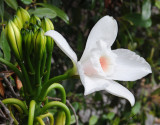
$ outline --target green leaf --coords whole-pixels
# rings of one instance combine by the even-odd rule
[[[25,4],[31,4],[32,2],[32,0],[20,0]]]
[[[55,18],[57,15],[54,11],[48,8],[38,8],[34,9],[30,9],[28,12],[30,13],[28,14],[33,14],[41,18],[45,16],[45,17],[50,18]]]
[[[89,125],[95,125],[97,123],[98,119],[98,117],[94,115],[92,116],[91,117],[89,121]]]
[[[155,5],[156,7],[160,9],[160,0],[156,0]]]
[[[77,111],[79,108],[79,103],[78,102],[74,102],[73,104],[72,102],[72,105],[74,108],[76,112],[77,112]]]
[[[3,52],[4,59],[8,61],[10,61],[11,56],[10,49],[8,42],[5,35],[4,31],[2,31],[1,34],[0,42],[0,46]]]
[[[8,6],[14,9],[15,10],[17,10],[18,5],[16,0],[4,0]]]
[[[144,0],[142,7],[142,19],[145,20],[149,19],[151,15],[151,1],[149,0]]]
[[[133,13],[129,14],[128,14],[122,17],[125,21],[126,20],[132,25],[143,27],[147,28],[151,26],[152,24],[152,23],[151,19],[143,20],[141,14]]]
[[[113,122],[113,125],[119,125],[120,119],[119,117],[116,117]]]
[[[67,15],[64,11],[60,9],[55,6],[48,4],[38,3],[36,4],[50,9],[54,11],[57,15],[59,17],[68,24],[69,24],[69,19]]]
[[[103,117],[103,119],[107,119],[112,120],[114,118],[115,114],[114,112],[109,112],[111,113],[105,114],[101,117]]]
[[[0,0],[0,15],[3,20],[4,10],[4,1],[2,0]]]
[[[140,113],[141,106],[141,102],[136,102],[136,103],[132,109],[132,112],[134,115],[138,113],[139,111]]]

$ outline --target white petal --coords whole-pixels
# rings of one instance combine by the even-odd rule
[[[96,77],[90,76],[85,75],[81,66],[81,64],[82,63],[78,62],[78,70],[80,77],[81,80],[83,85],[84,85],[85,91],[84,95],[87,95],[97,91],[104,90],[105,90],[110,93],[117,96],[122,97],[126,99],[130,102],[132,106],[134,105],[135,101],[134,97],[131,92],[121,85],[116,82],[112,80],[108,80]]]
[[[135,99],[132,93],[127,89],[118,83],[114,81],[110,80],[110,85],[108,85],[105,89],[106,91],[116,96],[125,98],[126,99],[130,102],[131,106],[133,106],[135,102]]]
[[[107,84],[105,79],[95,77],[91,76],[86,76],[88,75],[84,74],[84,72],[80,63],[79,61],[77,65],[78,66],[78,70],[80,77],[80,78],[85,89],[85,91],[84,95],[87,95],[92,93],[96,91],[104,90],[105,86],[106,88],[108,84]]]
[[[96,47],[96,42],[97,42],[101,40],[106,42],[109,47],[113,44],[117,35],[118,29],[117,23],[115,19],[113,17],[107,16],[105,16],[99,20],[92,29],[88,37],[88,38],[84,52],[82,57],[83,59],[83,56],[86,56],[84,55],[89,53],[92,48]]]
[[[140,79],[148,74],[152,72],[151,69],[150,65],[146,62],[144,58],[141,57],[135,53],[129,50],[125,49],[116,49],[118,50],[113,50],[113,51],[117,56],[115,70],[113,74],[109,77],[109,79],[125,81],[134,81],[138,79]]]
[[[44,34],[47,36],[48,36],[52,37],[57,45],[70,59],[76,63],[77,61],[77,57],[75,53],[69,45],[65,38],[59,33],[58,32],[54,30],[49,30],[51,31],[48,31]]]

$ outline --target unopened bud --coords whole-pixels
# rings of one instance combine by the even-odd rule
[[[33,49],[33,35],[34,35],[32,31],[33,30],[30,30],[26,32],[24,38],[24,43],[25,53],[28,55],[30,55]]]
[[[34,32],[34,39],[33,37],[34,43],[33,41],[34,45],[34,49],[35,55],[38,59],[42,59],[43,53],[45,48],[46,42],[46,37],[44,36],[44,32],[42,28],[40,28],[40,30],[39,28],[35,34]]]
[[[15,25],[20,29],[18,30],[21,30],[23,26],[23,24],[20,18],[16,15],[15,14],[13,21]]]
[[[35,24],[39,26],[41,25],[41,21],[40,18],[32,14],[30,19],[30,23]]]
[[[10,20],[7,25],[6,29],[6,33],[9,44],[13,51],[15,56],[18,60],[21,60],[22,58],[22,38],[20,32],[20,31],[16,25],[15,25],[13,21]]]
[[[30,17],[29,13],[24,9],[20,7],[18,7],[16,15],[21,19],[23,25],[26,21],[29,21]]]
[[[50,30],[54,30],[54,27],[50,19],[45,17],[42,19],[41,26],[45,33],[46,32]],[[52,52],[53,48],[54,42],[52,38],[47,36],[46,39],[46,44],[47,50],[48,52]]]

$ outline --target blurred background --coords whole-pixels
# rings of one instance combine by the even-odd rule
[[[89,32],[98,20],[104,16],[107,15],[113,16],[118,22],[118,35],[116,40],[111,49],[122,48],[129,49],[135,52],[139,55],[143,57],[148,61],[152,68],[153,73],[140,80],[133,82],[119,82],[130,90],[135,97],[136,101],[134,107],[131,107],[128,101],[122,98],[116,97],[104,91],[97,92],[84,97],[84,88],[79,79],[72,79],[63,81],[62,85],[65,87],[67,94],[67,98],[71,103],[75,109],[76,113],[78,116],[79,125],[151,125],[160,125],[160,0],[32,0],[0,0],[0,30],[1,34],[0,41],[0,56],[12,62],[15,61],[8,45],[7,41],[1,31],[9,19],[12,19],[18,6],[25,8],[30,14],[34,14],[41,18],[45,16],[52,19],[55,29],[63,35],[67,40],[80,59],[84,49]],[[53,53],[51,77],[63,74],[68,69],[72,67],[72,63],[70,59],[55,45]],[[12,96],[8,88],[3,84],[0,88],[0,100]],[[4,71],[5,67],[4,65],[0,65],[0,72]],[[76,123],[74,116],[72,111],[72,124]],[[56,95],[56,91],[53,90],[50,94],[52,96]],[[16,91],[16,84],[13,83],[14,88]]]

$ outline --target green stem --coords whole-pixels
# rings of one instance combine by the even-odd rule
[[[58,83],[52,83],[54,84],[50,85],[45,94],[44,92],[44,95],[41,95],[39,99],[41,101],[43,101],[48,94],[52,89],[58,89],[61,93],[62,102],[65,103],[66,103],[66,95],[64,87],[60,84]]]
[[[37,64],[35,67],[36,67],[35,72],[35,79],[36,89],[36,93],[38,93],[34,96],[38,97],[40,93],[42,87],[41,84],[40,70],[41,63],[40,62],[38,59],[39,63],[38,61]]]
[[[26,88],[30,95],[31,94],[32,94],[33,91],[32,90],[31,84],[29,78],[29,77],[27,73],[26,69],[23,63],[19,61],[20,62],[18,62],[21,68],[23,74],[24,80],[25,78],[25,83],[27,87]]]
[[[19,124],[15,117],[14,116],[11,109],[11,106],[9,106],[10,114],[14,121],[14,124],[17,125]]]
[[[41,115],[38,117],[42,119],[46,117],[49,117],[50,121],[50,125],[53,125],[54,123],[54,119],[52,114],[50,113],[46,113],[48,114]]]
[[[44,82],[42,83],[46,83],[49,79],[50,75],[51,61],[52,55],[52,51],[49,53],[47,53],[47,57],[46,66],[47,72],[44,78]]]
[[[12,105],[21,113],[23,113],[23,111],[18,105],[14,104]]]
[[[29,125],[33,125],[34,117],[35,107],[36,103],[33,99],[30,103],[29,111],[28,124]]]
[[[54,101],[47,103],[41,110],[41,114],[42,114],[47,110],[50,108],[55,107],[59,107],[60,108],[65,112],[66,116],[66,125],[70,125],[71,116],[70,112],[68,108],[64,103],[56,101]]]
[[[32,73],[30,74],[34,74],[34,69],[30,59],[30,56],[28,55],[26,55],[26,61],[29,68],[29,71]]]
[[[42,99],[41,100],[43,99],[43,96],[44,98],[49,87],[52,83],[58,82],[66,79],[70,77],[67,76],[69,75],[65,73],[65,74],[58,76],[55,77],[51,79],[42,86],[42,88],[41,92],[39,96],[41,97],[38,97]]]
[[[43,54],[43,58],[41,66],[41,76],[43,76],[45,68],[46,60],[46,48]]]
[[[18,68],[11,63],[7,61],[2,58],[0,58],[0,62],[4,64],[16,73],[22,82],[23,76],[22,78],[22,73],[20,72]]]
[[[36,117],[36,119],[40,124],[41,125],[45,125],[44,121],[39,117]]]
[[[5,104],[15,104],[19,106],[19,108],[20,106],[22,110],[23,108],[24,113],[27,114],[28,114],[28,111],[26,106],[21,100],[13,98],[8,98],[1,101]]]

